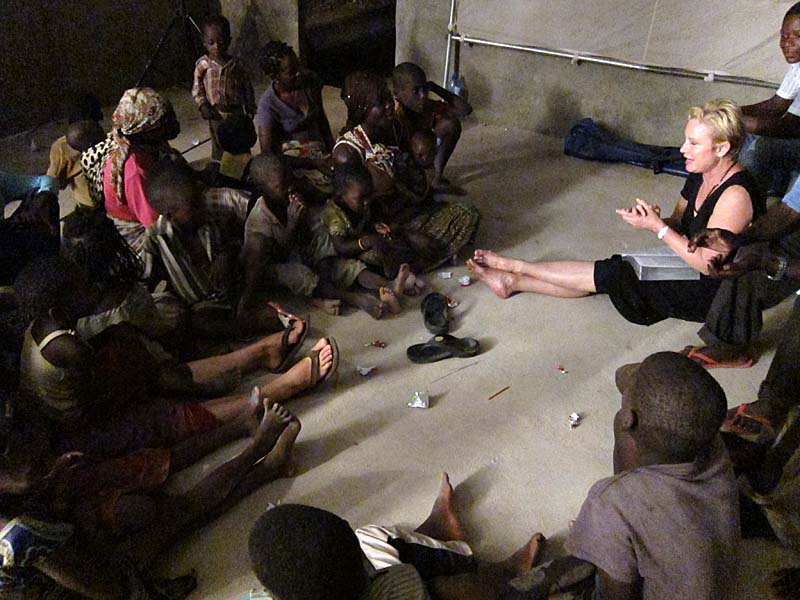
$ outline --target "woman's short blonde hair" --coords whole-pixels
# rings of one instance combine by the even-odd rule
[[[726,99],[714,99],[706,102],[699,106],[694,106],[689,109],[688,119],[696,119],[707,125],[711,132],[712,138],[715,143],[730,142],[730,149],[728,154],[732,159],[737,160],[743,144],[745,132],[742,111],[736,103]]]

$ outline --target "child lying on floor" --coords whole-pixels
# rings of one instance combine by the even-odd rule
[[[260,517],[250,533],[249,550],[251,564],[260,582],[279,600],[318,600],[322,598],[385,600],[428,600],[432,596],[440,600],[491,600],[507,590],[509,581],[528,572],[539,556],[544,537],[537,533],[513,555],[500,563],[480,563],[474,558],[455,508],[455,494],[448,477],[444,473],[440,489],[429,517],[414,531],[396,527],[367,526],[353,532],[346,521],[328,511],[308,506],[287,504],[270,509]],[[365,555],[370,567],[365,568]]]
[[[363,310],[376,319],[380,319],[389,312],[396,314],[401,310],[399,298],[401,294],[417,290],[410,278],[411,270],[407,262],[403,262],[404,250],[398,253],[386,230],[371,223],[369,207],[372,183],[369,173],[362,164],[353,164],[338,167],[334,174],[335,196],[327,202],[320,216],[322,227],[317,228],[315,244],[321,253],[317,258],[317,273],[326,273],[339,292],[340,299]],[[395,271],[396,275],[393,281],[371,270],[370,266],[382,273]],[[377,298],[371,293],[377,291]]]

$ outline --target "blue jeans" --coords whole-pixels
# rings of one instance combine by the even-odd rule
[[[4,210],[7,203],[23,198],[30,191],[48,191],[57,195],[59,190],[57,179],[46,175],[40,176],[30,176],[20,175],[3,171],[0,171],[0,219],[2,219],[4,214]]]
[[[787,139],[747,134],[739,158],[739,163],[752,174],[763,191],[772,196],[784,196],[793,174],[800,169],[800,139],[796,138]],[[800,189],[797,194],[800,198]]]

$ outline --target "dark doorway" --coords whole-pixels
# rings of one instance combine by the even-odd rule
[[[318,73],[326,85],[341,86],[345,75],[353,70],[370,69],[388,77],[394,67],[396,38],[395,25],[396,0],[300,0],[300,51],[307,66]]]

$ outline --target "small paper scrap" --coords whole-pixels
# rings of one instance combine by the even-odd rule
[[[567,374],[569,372],[564,366],[560,365],[559,366],[558,364],[557,369],[562,375],[564,374]]]
[[[460,302],[454,298],[450,296],[446,296],[448,309],[449,308],[455,308],[459,306]]]
[[[453,274],[451,271],[443,271],[438,273],[439,278],[444,280],[451,279]]]
[[[429,394],[426,392],[415,391],[413,394],[412,399],[407,405],[412,408],[420,408],[425,409],[429,408]]]
[[[574,412],[569,415],[569,425],[570,429],[574,429],[582,422],[582,417],[578,412]]]
[[[460,286],[465,287],[470,286],[472,283],[470,276],[466,275],[463,276],[458,279]]]
[[[364,345],[364,347],[369,347],[382,348],[380,349],[386,348],[387,344],[387,343],[381,340],[375,340],[371,342]]]
[[[376,369],[376,366],[356,366],[356,369],[359,374],[364,377],[368,376],[372,371]]]

